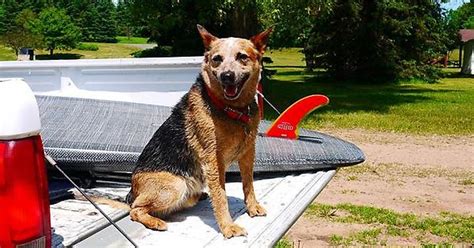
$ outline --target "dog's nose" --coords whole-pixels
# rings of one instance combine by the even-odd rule
[[[235,73],[232,71],[227,71],[223,73],[220,76],[221,82],[224,84],[233,84],[235,80]]]

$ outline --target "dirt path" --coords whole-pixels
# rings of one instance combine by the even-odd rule
[[[339,170],[335,177],[318,197],[315,202],[334,205],[341,203],[351,203],[357,205],[372,206],[391,209],[401,213],[413,213],[423,216],[434,216],[443,211],[447,211],[461,214],[474,215],[474,136],[465,137],[417,136],[389,133],[371,132],[360,130],[326,130],[324,131],[357,144],[365,153],[368,161],[364,164]],[[331,235],[347,236],[359,230],[363,230],[368,225],[338,223],[306,215],[300,218],[287,234],[287,238],[294,243],[296,247],[306,247],[329,246]],[[391,237],[387,239],[388,245],[420,245],[420,240],[413,237]],[[432,235],[426,238],[423,242],[442,242],[448,240]]]
[[[148,49],[150,49],[156,46],[157,45],[153,43],[145,44],[125,44],[124,42],[124,45],[135,47],[137,47],[143,50]]]

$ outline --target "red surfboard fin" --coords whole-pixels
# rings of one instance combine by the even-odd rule
[[[266,136],[273,137],[278,137],[292,139],[298,139],[298,127],[301,121],[310,113],[316,109],[329,103],[329,98],[323,95],[311,95],[303,98],[299,100],[294,103],[289,107],[273,122],[271,126],[266,132]]]

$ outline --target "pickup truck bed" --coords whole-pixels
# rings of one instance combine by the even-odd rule
[[[238,179],[230,179],[226,185],[230,208],[233,218],[248,231],[249,236],[225,240],[218,231],[209,201],[201,201],[196,207],[171,215],[168,220],[169,230],[165,232],[159,232],[146,229],[139,223],[131,222],[126,212],[104,205],[100,206],[142,247],[190,246],[195,247],[205,246],[216,247],[269,247],[279,240],[321,191],[334,175],[336,166],[321,166],[319,170],[297,172],[256,174],[255,187],[257,198],[268,211],[268,217],[249,218],[245,211],[243,200],[242,186]],[[0,62],[0,78],[23,78],[37,95],[81,98],[118,101],[165,106],[173,106],[189,88],[199,72],[202,57],[183,57],[177,58],[122,59],[58,61]],[[53,230],[53,247],[125,247],[130,245],[116,230],[112,229],[103,217],[88,202],[71,199],[64,194],[71,187],[64,183],[54,187],[50,186],[50,195],[54,195],[55,200],[51,202],[51,219]],[[127,183],[121,177],[122,184],[115,183],[113,187],[105,181],[99,181],[93,186],[93,190],[103,192],[111,197],[123,197],[129,190]],[[76,175],[81,179],[90,180],[82,174]],[[61,120],[61,115],[56,115],[57,119]],[[83,163],[85,167],[91,164]]]
[[[316,132],[302,129],[300,133],[313,138],[295,141],[280,138],[258,137],[255,167],[256,175],[255,188],[258,199],[268,211],[268,216],[264,217],[251,218],[247,215],[243,200],[242,186],[236,173],[228,175],[227,191],[231,214],[236,221],[248,230],[248,237],[225,240],[218,230],[210,203],[207,199],[189,210],[171,215],[168,220],[170,229],[165,232],[150,231],[138,223],[131,222],[125,211],[114,209],[105,205],[101,207],[141,246],[145,247],[160,244],[165,246],[178,245],[178,246],[191,245],[206,247],[236,246],[265,247],[273,245],[291,226],[332,177],[337,167],[350,165],[363,161],[363,154],[354,145],[336,138]],[[157,127],[166,119],[170,112],[169,107],[121,102],[51,96],[37,96],[43,127],[42,132],[45,149],[73,178],[80,179],[84,176],[94,181],[92,191],[113,199],[123,199],[130,189],[126,186],[136,158]],[[66,199],[51,205],[52,223],[54,230],[54,240],[57,246],[92,247],[123,247],[130,244],[98,214],[89,202],[72,199]],[[63,192],[71,187],[64,183],[51,187],[53,192]],[[260,128],[262,133],[269,125],[269,121],[262,121]],[[233,166],[230,171],[236,172],[237,168]]]
[[[112,208],[106,205],[100,205],[130,236],[140,247],[269,247],[274,245],[285,233],[321,191],[335,174],[334,170],[311,173],[294,174],[283,176],[265,177],[257,177],[255,181],[255,189],[257,197],[268,212],[268,216],[251,218],[247,215],[243,201],[242,186],[240,182],[227,182],[226,187],[231,215],[237,223],[244,227],[248,232],[248,236],[225,240],[218,230],[209,200],[204,200],[198,203],[195,207],[172,215],[167,219],[168,225],[168,231],[162,232],[149,230],[139,223],[132,222],[125,211]],[[52,226],[55,228],[53,237],[57,247],[132,247],[130,243],[116,230],[86,201],[67,199],[51,205]],[[124,197],[128,192],[129,188],[94,187],[94,191],[99,191],[111,196]]]

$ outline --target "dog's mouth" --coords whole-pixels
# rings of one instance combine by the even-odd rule
[[[223,86],[224,90],[224,96],[228,99],[232,99],[230,100],[237,98],[240,92],[239,87],[240,89],[239,85],[229,85],[225,86],[225,85]]]
[[[233,84],[221,84],[223,88],[224,93],[224,97],[228,100],[233,100],[237,99],[240,95],[242,90],[245,83],[248,79],[249,78],[249,74],[245,74],[242,78],[235,83]]]

